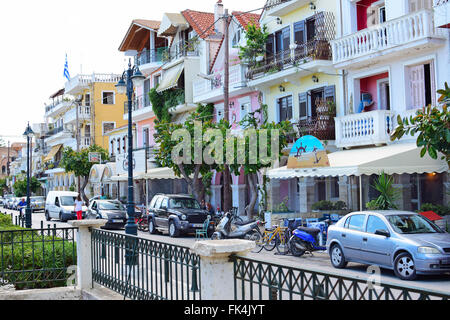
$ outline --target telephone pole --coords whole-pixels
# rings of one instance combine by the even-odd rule
[[[225,22],[224,29],[225,58],[224,67],[224,116],[227,122],[230,123],[229,106],[229,43],[229,20],[228,9],[225,9],[224,14],[224,18]],[[225,165],[223,174],[224,202],[224,212],[232,211],[232,201],[231,178],[230,171],[228,165]]]

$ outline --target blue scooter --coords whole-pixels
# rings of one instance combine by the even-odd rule
[[[319,241],[319,235],[322,229],[315,228],[299,227],[294,230],[291,238],[288,243],[289,249],[293,256],[300,257],[306,253],[311,253],[315,251],[323,251],[327,248],[320,246]],[[329,223],[327,220],[327,224]]]

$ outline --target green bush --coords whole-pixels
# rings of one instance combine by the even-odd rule
[[[347,207],[346,203],[342,201],[333,202],[326,200],[322,200],[318,202],[313,204],[312,206],[312,210],[323,210],[327,211],[338,210],[345,210]]]
[[[2,228],[4,226],[12,226],[12,223],[11,216],[6,214],[0,214],[0,228]]]
[[[450,215],[450,207],[440,205],[436,205],[428,203],[425,203],[421,206],[420,211],[421,212],[432,211],[441,216],[443,216]]]

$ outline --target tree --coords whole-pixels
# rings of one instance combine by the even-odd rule
[[[266,52],[266,44],[269,33],[265,30],[267,29],[265,25],[260,29],[255,23],[250,23],[247,28],[246,33],[246,46],[239,46],[239,57],[243,62],[250,63],[255,63],[257,57],[264,56]]]
[[[445,159],[450,167],[450,112],[447,110],[450,102],[450,89],[447,83],[445,83],[445,89],[437,91],[441,96],[438,101],[442,106],[442,111],[441,108],[429,106],[418,111],[416,115],[409,118],[402,119],[399,115],[397,119],[398,126],[391,136],[391,141],[399,140],[405,135],[409,134],[413,137],[416,133],[420,133],[417,139],[417,146],[422,148],[420,157],[424,157],[427,152],[433,160],[438,158],[438,152],[443,154],[442,159]]]
[[[92,167],[94,163],[89,162],[89,152],[97,152],[101,154],[101,160],[109,160],[108,151],[101,147],[97,145],[93,145],[88,148],[84,149],[79,152],[74,151],[72,148],[68,147],[63,150],[63,155],[61,161],[61,167],[65,169],[66,172],[73,172],[76,177],[81,177],[83,180],[80,190],[81,195],[84,201],[87,202],[89,201],[84,191],[89,181],[89,175]]]
[[[195,198],[199,201],[203,200],[206,192],[205,185],[209,186],[212,175],[212,171],[218,167],[213,164],[208,164],[203,161],[203,154],[208,144],[203,138],[209,129],[217,129],[213,121],[214,104],[202,105],[200,104],[195,112],[194,111],[183,124],[170,122],[165,119],[157,120],[155,128],[156,128],[155,141],[158,145],[155,158],[160,166],[171,168],[177,176],[182,177],[190,187]],[[186,147],[179,149],[178,147],[183,145]],[[174,151],[177,157],[173,159]],[[200,155],[202,160],[198,161]]]
[[[16,197],[23,197],[27,195],[27,179],[25,178],[26,179],[17,180],[14,184],[13,186]],[[36,193],[40,188],[42,184],[38,181],[36,177],[32,177],[30,180],[30,194]]]
[[[249,190],[250,188],[251,198],[249,204],[246,208],[247,217],[252,218],[257,201],[258,195],[258,175],[264,168],[270,168],[273,164],[273,160],[278,159],[283,156],[282,151],[288,144],[288,136],[292,130],[292,126],[289,121],[285,121],[278,123],[273,122],[271,123],[267,122],[267,105],[263,105],[260,109],[248,114],[240,123],[241,127],[249,134],[244,134],[245,144],[245,148],[239,149],[236,144],[235,153],[235,162],[229,166],[235,175],[239,175],[242,167],[244,173],[247,177]],[[239,156],[246,161],[239,161]],[[263,183],[268,182],[263,176]],[[256,114],[261,114],[262,117],[257,117]],[[257,119],[262,118],[261,122]]]

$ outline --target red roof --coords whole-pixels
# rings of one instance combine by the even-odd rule
[[[420,214],[425,217],[432,221],[436,221],[444,219],[433,211],[428,211],[426,212],[421,212]]]
[[[259,22],[260,16],[260,14],[249,13],[245,13],[238,11],[234,11],[232,14],[244,28],[246,30],[248,29],[248,25],[252,23],[253,25],[254,23],[258,29],[260,26]]]
[[[214,29],[214,14],[205,12],[195,11],[187,9],[187,10],[182,11],[182,14],[187,21],[192,27],[197,34],[203,39],[204,39],[211,35],[215,34]]]

